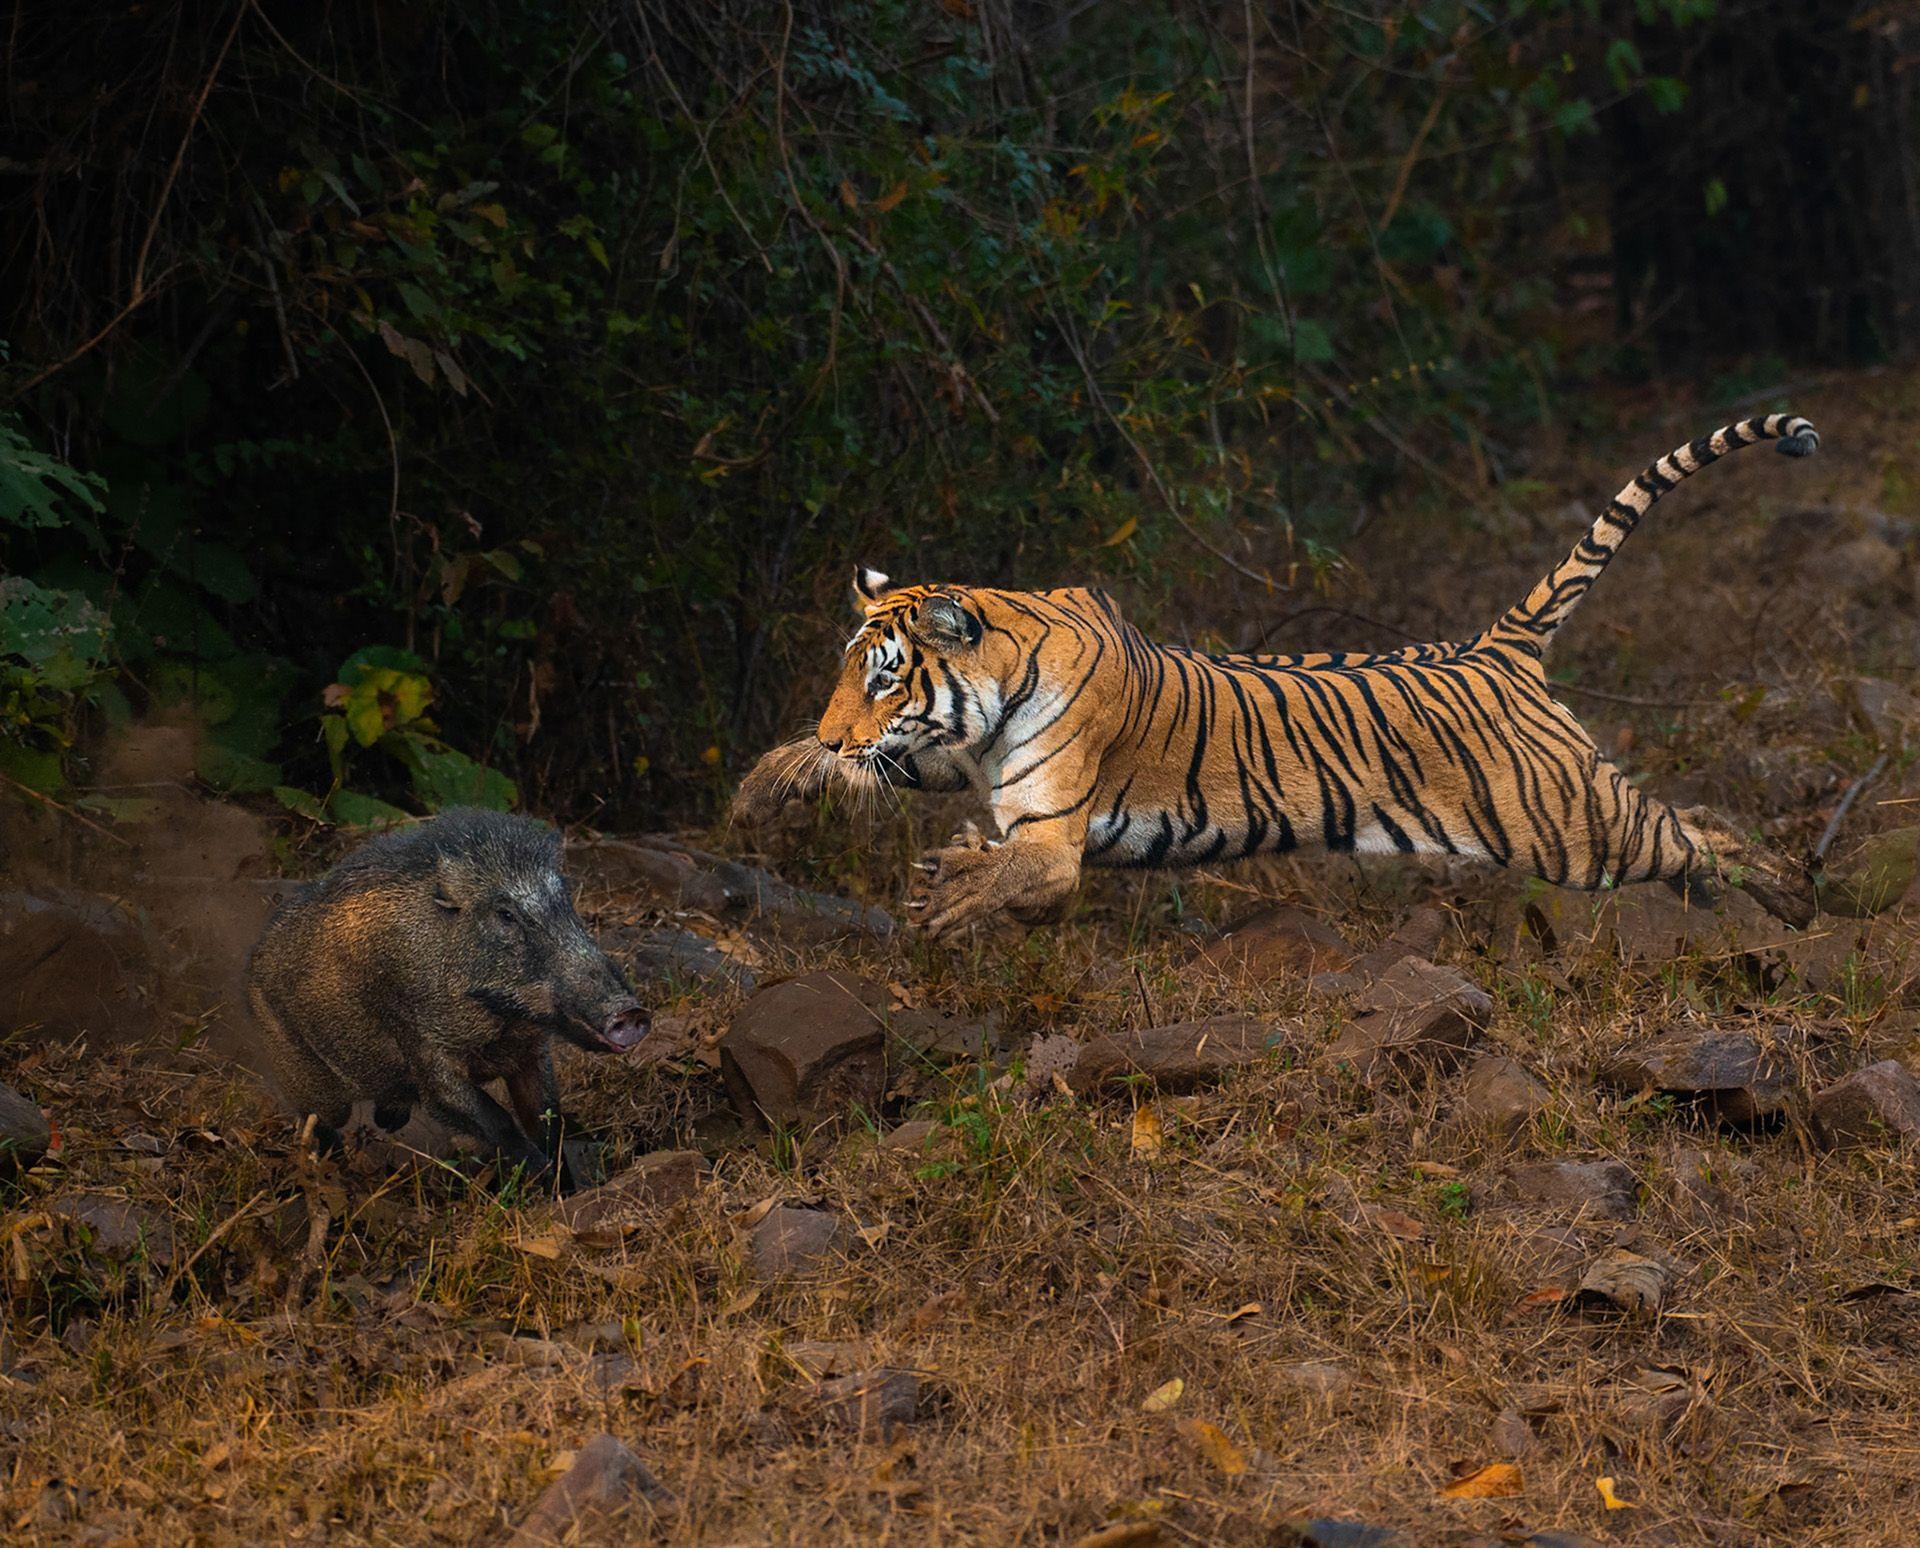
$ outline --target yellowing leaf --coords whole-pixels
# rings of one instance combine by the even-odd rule
[[[1511,1497],[1523,1493],[1523,1481],[1520,1468],[1510,1463],[1493,1463],[1463,1474],[1441,1489],[1442,1497],[1450,1499],[1474,1499]]]
[[[1159,1156],[1164,1144],[1164,1127],[1158,1115],[1152,1105],[1141,1105],[1133,1114],[1131,1144],[1133,1153],[1144,1160]]]
[[[514,1244],[519,1251],[527,1255],[551,1261],[557,1260],[562,1256],[563,1246],[557,1237],[549,1235],[537,1238],[518,1239]]]
[[[889,212],[904,199],[908,191],[908,184],[904,179],[896,183],[887,193],[873,202],[873,210],[883,214]]]
[[[1139,522],[1137,517],[1130,517],[1117,529],[1102,542],[1101,546],[1112,547],[1125,542],[1137,531]]]
[[[1246,1457],[1218,1427],[1204,1420],[1191,1419],[1182,1421],[1180,1427],[1182,1433],[1205,1459],[1227,1477],[1236,1477],[1246,1472],[1248,1465]]]
[[[1596,1479],[1596,1486],[1602,1498],[1605,1508],[1610,1511],[1624,1509],[1637,1508],[1637,1502],[1620,1499],[1614,1489],[1614,1479],[1610,1476],[1601,1476]]]
[[[1179,1399],[1184,1391],[1184,1379],[1175,1376],[1153,1391],[1141,1404],[1142,1411],[1149,1413],[1163,1412],[1172,1407]]]
[[[710,766],[718,765],[721,760],[721,750],[717,744],[711,744],[701,752],[701,761]]]

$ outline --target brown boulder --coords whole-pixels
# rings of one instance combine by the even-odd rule
[[[750,1253],[754,1269],[765,1278],[810,1269],[823,1258],[841,1249],[851,1234],[838,1217],[825,1211],[783,1206],[772,1209],[751,1228]]]
[[[1823,1142],[1835,1148],[1920,1141],[1920,1083],[1899,1061],[1885,1060],[1858,1070],[1820,1091],[1810,1103],[1815,1127]]]
[[[855,1105],[877,1113],[888,1085],[887,1030],[890,997],[886,988],[849,973],[819,970],[761,990],[747,1002],[720,1043],[721,1069],[733,1099],[743,1116],[759,1115],[772,1124],[811,1126],[842,1118]]]
[[[1162,1091],[1181,1092],[1219,1080],[1228,1072],[1265,1062],[1279,1034],[1265,1022],[1251,1016],[1227,1015],[1186,1023],[1104,1035],[1085,1044],[1065,1077],[1075,1094],[1086,1095],[1107,1084],[1144,1076]]]
[[[1411,956],[1398,962],[1374,985],[1358,1017],[1327,1047],[1329,1059],[1353,1064],[1368,1078],[1387,1066],[1405,1068],[1425,1063],[1450,1067],[1458,1064],[1485,1025],[1492,1008],[1491,997],[1456,971]]]
[[[811,1394],[820,1414],[829,1425],[870,1436],[883,1436],[896,1424],[909,1423],[917,1416],[921,1395],[919,1378],[911,1372],[888,1367],[878,1367],[819,1382]]]
[[[1816,1053],[1808,1033],[1788,1026],[1753,1030],[1733,1028],[1688,1027],[1669,1032],[1605,1061],[1597,1074],[1604,1084],[1626,1091],[1652,1090],[1700,1102],[1730,1124],[1752,1124],[1788,1111],[1800,1097],[1799,1068]]]
[[[1453,1113],[1455,1123],[1508,1139],[1524,1128],[1552,1101],[1549,1089],[1518,1062],[1501,1054],[1482,1054],[1468,1066]]]
[[[592,1541],[614,1521],[634,1511],[668,1507],[673,1501],[670,1493],[623,1442],[603,1432],[580,1449],[567,1472],[547,1487],[507,1544],[507,1548],[547,1548],[562,1541]]]
[[[1579,1215],[1619,1220],[1630,1218],[1635,1212],[1638,1188],[1634,1174],[1622,1163],[1610,1160],[1584,1163],[1563,1161],[1540,1162],[1515,1167],[1508,1177],[1508,1186],[1517,1197],[1525,1202],[1565,1207]]]
[[[557,1202],[552,1213],[555,1220],[587,1246],[614,1246],[631,1231],[657,1215],[661,1208],[693,1194],[708,1169],[704,1157],[694,1151],[665,1151],[643,1155],[607,1182]]]
[[[1231,927],[1197,953],[1196,961],[1243,982],[1272,982],[1346,970],[1357,954],[1348,942],[1326,923],[1296,907],[1277,907],[1257,913]]]

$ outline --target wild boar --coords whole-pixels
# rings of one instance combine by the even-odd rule
[[[246,966],[249,1002],[288,1102],[302,1116],[313,1114],[321,1143],[335,1147],[355,1099],[370,1099],[382,1128],[399,1128],[418,1101],[436,1118],[533,1175],[558,1164],[558,1095],[551,1051],[555,1034],[591,1051],[627,1051],[646,1034],[649,1019],[619,970],[582,926],[560,866],[561,838],[553,828],[528,818],[476,810],[457,810],[372,840],[280,906]],[[482,1088],[495,1078],[504,1079],[512,1114]]]

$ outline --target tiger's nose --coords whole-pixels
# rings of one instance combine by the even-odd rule
[[[824,748],[831,753],[838,753],[842,748],[843,740],[839,738],[830,739],[823,736],[818,738]]]

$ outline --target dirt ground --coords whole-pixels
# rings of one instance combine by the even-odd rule
[[[1919,1072],[1920,891],[1869,917],[1829,913],[1797,940],[1737,901],[1719,917],[1642,888],[1605,904],[1466,869],[1303,859],[1180,878],[1096,879],[1067,924],[933,948],[909,937],[788,930],[662,888],[659,874],[581,836],[582,905],[613,946],[700,936],[656,988],[657,1033],[630,1061],[568,1056],[562,1082],[612,1174],[647,1152],[697,1151],[705,1164],[617,1229],[591,1232],[480,1172],[371,1139],[340,1163],[314,1162],[249,1075],[245,1029],[163,994],[143,1040],[20,1029],[0,1043],[0,1079],[51,1111],[59,1148],[0,1199],[0,1534],[29,1543],[444,1543],[504,1540],[594,1435],[619,1436],[663,1486],[653,1501],[572,1540],[731,1544],[1908,1544],[1920,1519],[1920,1189],[1911,1148],[1828,1145],[1809,1099],[1840,1073],[1887,1059]],[[1812,464],[1745,452],[1661,504],[1587,602],[1551,662],[1596,738],[1662,795],[1713,804],[1802,855],[1834,825],[1835,877],[1858,876],[1867,844],[1897,897],[1913,872],[1920,540],[1920,378],[1891,374],[1797,383],[1786,399],[1827,437]],[[1370,520],[1329,603],[1423,636],[1472,630],[1526,588],[1627,475],[1717,416],[1680,401],[1550,431],[1498,531],[1429,500]],[[753,1130],[729,1098],[716,1047],[757,983],[824,966],[865,975],[899,1008],[946,1011],[990,1050],[895,1061],[879,1104],[836,1124]],[[1483,989],[1489,1005],[1461,1056],[1371,1069],[1326,1051],[1365,1019],[1371,971],[1408,948]],[[312,869],[326,851],[219,830],[202,856],[254,901],[205,910],[155,863],[121,873],[162,938],[188,941],[202,1000],[218,1003],[266,869]],[[1215,1080],[1077,1085],[1044,1074],[1049,1048],[1230,1012],[1262,1017],[1274,1049]],[[820,818],[759,858],[804,884],[892,908],[915,850],[952,827],[953,809]],[[1615,1072],[1650,1040],[1747,1036],[1773,1060],[1766,1102],[1694,1099]],[[1289,904],[1339,937],[1242,968],[1206,955],[1223,924]],[[767,1221],[773,1210],[816,1210],[838,1224],[829,1252],[781,1272],[767,1256]],[[1537,1081],[1508,1132],[1480,1120],[1468,1077],[1491,1054]],[[1324,612],[1287,625],[1275,648],[1395,643],[1376,624]],[[1627,1253],[1656,1288],[1609,1301],[1589,1276]],[[78,855],[116,847],[97,835],[67,836]]]

